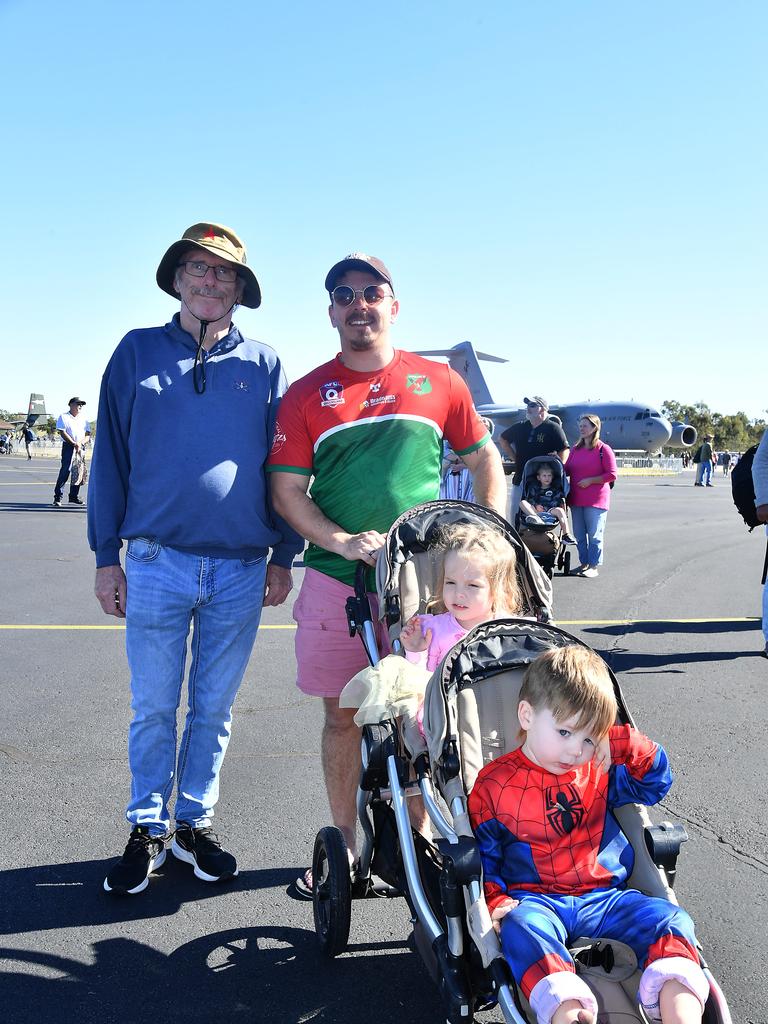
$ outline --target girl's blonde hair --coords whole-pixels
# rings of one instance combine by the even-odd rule
[[[534,660],[524,674],[520,692],[520,700],[526,700],[535,710],[548,709],[558,723],[577,715],[576,729],[587,729],[598,739],[602,739],[616,721],[618,708],[611,677],[604,660],[590,649],[575,645],[549,650]]]
[[[523,599],[517,576],[517,558],[512,544],[497,530],[489,526],[462,524],[443,526],[435,537],[435,549],[442,554],[437,590],[428,606],[429,612],[441,612],[446,610],[442,598],[445,576],[445,557],[450,553],[458,553],[481,561],[491,590],[493,611],[496,616],[518,616],[523,614]]]
[[[601,426],[601,418],[592,412],[583,414],[579,417],[579,421],[586,420],[592,425],[596,427],[595,432],[587,439],[580,437],[573,448],[579,448],[586,447],[593,449],[597,446],[600,440]]]

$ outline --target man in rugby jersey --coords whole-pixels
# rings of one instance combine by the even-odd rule
[[[351,862],[356,859],[356,792],[360,771],[360,731],[353,721],[354,709],[339,709],[338,696],[351,677],[368,663],[358,638],[350,638],[345,613],[346,598],[352,593],[356,563],[361,560],[372,567],[392,522],[409,507],[438,498],[444,436],[471,472],[476,500],[505,515],[506,485],[500,456],[477,412],[465,383],[450,367],[393,347],[389,334],[399,311],[390,273],[381,259],[355,252],[332,266],[324,283],[330,296],[329,319],[340,336],[340,353],[289,387],[280,406],[273,448],[267,464],[275,508],[310,544],[305,555],[306,573],[293,613],[296,621],[297,686],[306,694],[323,698],[325,715],[322,739],[322,761],[333,822],[345,835]],[[311,871],[296,881],[300,891],[311,893]],[[382,629],[379,649],[389,649]]]

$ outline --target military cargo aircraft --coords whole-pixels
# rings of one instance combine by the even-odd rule
[[[697,433],[693,426],[679,422],[671,422],[652,406],[632,401],[584,401],[549,405],[549,414],[560,421],[570,445],[579,439],[578,420],[585,413],[595,413],[602,422],[601,438],[616,451],[641,451],[655,455],[663,446],[687,448],[696,443]],[[421,350],[417,353],[426,356],[441,356],[447,358],[450,366],[467,382],[478,412],[493,421],[495,440],[511,424],[525,420],[526,405],[503,405],[494,402],[478,360],[505,363],[507,359],[474,351],[471,343],[465,340],[449,349],[437,350]],[[549,401],[549,388],[531,385],[535,393],[543,391]]]

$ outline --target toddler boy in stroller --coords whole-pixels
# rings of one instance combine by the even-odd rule
[[[672,782],[665,751],[629,725],[616,725],[618,709],[610,675],[603,660],[588,648],[567,646],[541,654],[524,673],[518,708],[523,746],[490,762],[480,771],[467,803],[483,864],[487,905],[515,980],[542,1024],[593,1024],[599,1007],[591,990],[577,974],[567,945],[582,935],[619,940],[630,946],[644,968],[637,993],[646,1017],[669,1024],[698,1024],[711,988],[700,966],[692,920],[678,905],[625,887],[629,843],[612,814],[613,808],[632,803],[653,804],[664,798]]]
[[[525,517],[526,525],[560,525],[565,543],[575,544],[575,539],[569,534],[565,502],[565,491],[554,483],[554,469],[548,462],[544,461],[536,466],[535,477],[529,478],[524,497],[520,503],[520,513]]]
[[[565,575],[569,574],[571,557],[566,545],[575,542],[569,531],[565,501],[568,485],[563,466],[557,456],[535,456],[526,462],[521,483],[523,496],[516,518],[516,524],[521,540],[551,579],[555,568],[561,569]]]

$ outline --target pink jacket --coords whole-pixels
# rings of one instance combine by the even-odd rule
[[[437,615],[425,614],[419,616],[422,633],[424,637],[428,628],[432,630],[432,637],[428,650],[421,652],[405,652],[406,659],[415,664],[425,664],[429,671],[434,671],[446,653],[461,639],[469,632],[461,626],[453,616],[446,612]]]
[[[606,444],[599,442],[593,450],[585,447],[571,449],[565,465],[565,471],[570,480],[570,490],[567,504],[578,507],[594,507],[607,510],[610,506],[610,482],[616,479],[616,462],[613,450]],[[578,481],[593,476],[605,476],[604,483],[592,484],[584,488],[578,487]]]

